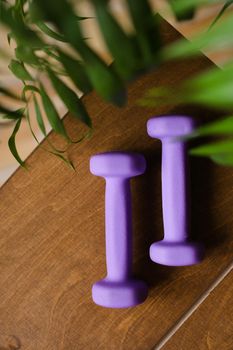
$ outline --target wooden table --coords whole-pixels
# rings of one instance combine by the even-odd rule
[[[27,350],[147,350],[153,349],[192,350],[209,349],[224,350],[233,348],[232,323],[233,306],[232,301],[232,248],[233,244],[232,231],[233,183],[232,170],[217,166],[207,160],[193,159],[191,164],[192,178],[192,231],[194,238],[203,240],[206,245],[206,258],[201,264],[190,267],[175,268],[156,265],[149,260],[148,251],[150,244],[162,236],[160,172],[160,143],[147,137],[146,122],[151,115],[175,113],[188,113],[206,120],[213,116],[213,112],[197,108],[160,107],[146,110],[136,105],[136,101],[152,86],[169,83],[174,84],[211,65],[209,60],[204,57],[196,60],[166,64],[156,71],[144,76],[129,86],[129,102],[125,109],[119,109],[105,103],[93,92],[83,99],[94,121],[95,131],[91,139],[71,148],[70,154],[78,171],[73,172],[57,159],[38,148],[28,159],[29,173],[20,168],[0,190],[1,205],[0,216],[1,227],[0,244],[0,350],[22,349]],[[91,175],[89,171],[89,159],[92,154],[103,151],[118,149],[143,152],[149,162],[146,174],[132,181],[134,229],[134,260],[135,274],[146,280],[150,287],[149,296],[145,303],[134,308],[117,310],[98,307],[91,301],[91,285],[104,276],[105,270],[104,223],[104,181]],[[68,115],[64,122],[73,136],[80,133],[80,126]],[[179,36],[173,28],[164,23],[164,37],[167,42]],[[61,147],[61,140],[52,132],[48,139]]]

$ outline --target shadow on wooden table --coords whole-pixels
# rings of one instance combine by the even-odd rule
[[[211,255],[211,250],[225,242],[226,236],[223,234],[219,235],[216,229],[216,225],[214,217],[215,215],[215,211],[213,207],[216,183],[215,172],[222,173],[220,172],[226,170],[205,158],[196,158],[192,157],[190,162],[191,176],[192,203],[191,220],[191,228],[192,226],[191,234],[193,239],[204,242],[206,250],[206,255]]]

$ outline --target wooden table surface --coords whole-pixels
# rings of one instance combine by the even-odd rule
[[[233,240],[232,236],[233,178],[231,169],[217,166],[209,161],[196,158],[191,161],[192,189],[192,233],[194,238],[203,240],[206,245],[206,256],[203,262],[196,266],[176,268],[161,266],[150,261],[148,251],[150,244],[162,237],[160,170],[160,144],[146,135],[146,122],[151,115],[178,113],[187,113],[205,120],[214,116],[213,112],[197,108],[160,107],[147,110],[137,106],[136,102],[148,88],[159,84],[176,83],[211,65],[209,59],[203,58],[190,61],[166,64],[156,71],[144,76],[129,86],[129,101],[125,109],[119,109],[105,103],[93,92],[82,99],[93,117],[95,132],[91,139],[71,148],[70,155],[78,169],[74,173],[56,158],[37,148],[27,161],[31,171],[18,170],[0,190],[0,220],[1,224],[0,245],[0,350],[22,350],[142,350],[161,349],[166,350],[209,349],[224,350],[233,348],[232,325],[233,304],[232,299],[232,256]],[[115,310],[98,307],[91,301],[91,285],[105,275],[104,218],[104,181],[89,173],[89,157],[95,153],[117,149],[143,152],[148,160],[148,167],[145,175],[132,180],[134,232],[134,262],[135,274],[146,280],[150,288],[149,297],[143,304],[133,308]],[[80,133],[81,127],[68,115],[64,122],[73,136]],[[164,24],[164,40],[172,40],[178,36],[173,28]],[[52,132],[48,138],[61,147],[61,140]]]

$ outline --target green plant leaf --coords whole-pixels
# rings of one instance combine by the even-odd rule
[[[58,33],[51,29],[48,25],[41,21],[40,21],[36,23],[37,27],[44,33],[50,37],[58,41],[64,42],[68,42],[67,41],[64,36]]]
[[[82,56],[84,61],[87,74],[90,80],[92,85],[98,94],[105,100],[113,103],[119,106],[123,106],[126,102],[126,91],[124,85],[122,81],[112,66],[108,66],[92,49],[85,45],[85,49],[82,50]]]
[[[233,153],[231,154],[222,154],[212,155],[211,158],[212,160],[220,165],[229,166],[233,166]]]
[[[45,126],[40,108],[37,100],[35,96],[33,96],[34,107],[35,109],[37,122],[41,131],[44,136],[46,136],[47,135]]]
[[[37,122],[42,133],[46,138],[47,134],[45,126],[42,115],[40,107],[37,100],[35,96],[33,96],[33,99],[36,116]],[[49,145],[53,151],[60,154],[66,152],[66,149],[62,150],[58,149],[50,142],[48,138],[47,137],[47,141]],[[52,152],[46,149],[45,149],[45,151]]]
[[[161,38],[159,26],[159,17],[155,16],[148,1],[146,0],[137,0],[137,4],[135,6],[135,0],[127,0],[127,4],[129,11],[134,27],[136,31],[135,36],[136,41],[138,42],[139,46],[145,65],[149,65],[154,63],[157,56],[158,51],[161,47]]]
[[[138,100],[138,105],[139,105],[143,107],[153,107],[167,105],[171,104],[175,102],[177,105],[180,101],[180,92],[177,88],[175,95],[173,89],[167,87],[161,86],[159,86],[149,89],[143,97]]]
[[[112,66],[108,66],[83,40],[82,34],[80,29],[76,21],[70,20],[65,29],[66,36],[71,44],[81,57],[85,63],[85,69],[88,77],[93,87],[100,96],[105,100],[113,103],[119,106],[123,106],[126,102],[126,91],[123,82],[117,73]]]
[[[197,35],[196,37],[192,38],[192,42],[185,39],[181,39],[169,45],[163,49],[161,54],[162,58],[167,59],[175,59],[188,57],[196,55],[200,55],[203,50],[215,51],[225,49],[232,47],[233,43],[233,36],[228,34],[232,32],[232,26],[233,14],[228,14],[230,15],[225,18],[210,30],[206,32]]]
[[[10,65],[8,66],[9,68],[16,77],[23,81],[30,80],[34,80],[30,74],[26,69],[23,64],[24,63],[20,63],[20,62],[13,59],[12,58]]]
[[[46,92],[42,84],[40,84],[40,93],[42,100],[43,105],[46,115],[51,126],[54,131],[61,135],[68,141],[70,140],[68,136],[62,121],[59,117],[59,115],[54,105],[49,97]]]
[[[210,156],[220,154],[233,154],[233,140],[226,140],[224,141],[207,144],[200,146],[194,148],[189,151],[191,155],[206,156]]]
[[[41,21],[45,22],[43,21],[49,22],[55,25],[59,30],[62,34],[62,29],[64,25],[68,23],[71,19],[76,21],[77,23],[77,17],[74,13],[73,9],[70,3],[66,0],[60,0],[56,2],[56,6],[54,6],[54,3],[46,0],[35,0],[31,2],[30,6],[30,10],[31,18],[36,22]]]
[[[64,156],[60,153],[55,151],[51,151],[47,150],[50,154],[54,155],[59,158],[68,165],[68,167],[75,171],[75,168],[73,162],[69,159]]]
[[[127,79],[132,77],[133,73],[140,68],[140,63],[138,59],[138,52],[135,47],[134,42],[126,35],[124,31],[111,14],[108,10],[107,6],[105,1],[97,0],[93,3],[95,7],[95,11],[97,18],[103,37],[108,48],[114,59],[114,65],[117,71],[123,78]]]
[[[83,52],[83,57],[85,64],[87,74],[93,86],[97,92],[102,98],[119,106],[123,106],[126,102],[126,91],[123,82],[114,70],[112,66],[107,66],[105,62],[92,50],[87,46],[85,46],[85,50]]]
[[[216,26],[216,24],[228,8],[233,4],[233,0],[229,0],[227,1],[226,1],[222,8],[219,12],[218,14],[213,21],[209,27],[209,29],[210,31],[215,24]]]
[[[196,156],[200,156],[209,157],[215,162],[221,165],[228,165],[232,166],[233,164],[233,140],[231,139],[227,140],[210,144],[204,145],[191,149],[189,153],[192,155]]]
[[[15,13],[17,13],[17,11],[15,12],[13,7],[7,7],[2,1],[1,3],[1,23],[7,26],[11,30],[11,34],[16,40],[16,41],[22,45],[24,45],[32,47],[36,46],[37,47],[43,47],[44,45],[43,41],[39,38],[35,32],[25,25],[23,21],[18,17],[15,17]]]
[[[233,100],[232,96],[233,86],[233,64],[231,63],[220,69],[216,67],[208,70],[201,73],[196,77],[188,80],[179,86],[174,88],[160,87],[151,88],[144,97],[139,101],[140,105],[149,107],[160,105],[167,105],[171,103],[195,103],[222,110],[232,110],[233,106]]]
[[[77,87],[80,90],[85,94],[91,91],[92,87],[84,68],[83,64],[77,60],[74,59],[70,56],[64,53],[63,51],[59,50],[59,59],[60,61],[63,65],[70,78]]]
[[[26,169],[26,166],[24,162],[20,157],[17,150],[15,142],[15,139],[21,124],[22,118],[19,118],[16,123],[13,131],[8,141],[8,145],[10,150],[12,154],[21,166]]]
[[[89,17],[91,16],[88,17],[84,16],[80,16],[76,15],[76,19],[79,21],[87,20],[89,19],[93,19],[96,17]]]
[[[47,68],[47,71],[54,88],[62,100],[74,117],[75,117],[80,120],[84,123],[89,127],[92,127],[91,121],[89,116],[82,102],[75,93],[56,76],[50,68]]]
[[[29,47],[24,45],[19,45],[15,50],[15,52],[16,58],[25,63],[37,65],[41,63],[35,54],[32,48]]]
[[[17,120],[23,117],[25,109],[26,108],[22,108],[18,109],[14,111],[9,111],[9,110],[2,115],[1,118],[4,119]]]
[[[28,110],[26,110],[25,114],[28,125],[31,133],[36,142],[39,144],[39,141],[36,136],[32,128],[32,127],[29,114]]]
[[[25,15],[24,10],[24,6],[27,1],[28,0],[16,0],[13,8],[23,17]]]
[[[195,131],[194,136],[198,136],[215,135],[233,135],[233,116],[229,116],[229,117],[215,121],[216,122],[209,123],[200,127]]]
[[[232,96],[233,86],[233,65],[232,63],[222,68],[224,69],[215,68],[201,74],[197,77],[192,79],[185,83],[181,91],[184,97],[184,101],[198,103],[226,110],[230,109],[231,110],[233,106],[233,100]]]
[[[188,0],[190,1],[184,0],[169,0],[169,3],[173,6],[171,6],[173,11],[178,18],[183,18],[181,17],[186,15],[184,14],[191,12],[193,9],[193,7],[199,7],[203,5],[213,5],[213,3],[220,3],[223,1],[221,0]]]
[[[177,20],[180,21],[185,20],[192,19],[195,13],[195,12],[197,5],[198,0],[197,2],[196,0],[196,4],[194,3],[191,5],[184,7],[182,10],[178,8],[178,11],[177,8],[177,3],[181,2],[178,0],[169,0],[169,3],[175,15]]]
[[[40,94],[40,91],[36,86],[32,85],[25,85],[22,92],[22,98],[25,102],[26,98],[26,92],[30,91],[32,92],[36,92]]]
[[[74,144],[76,144],[80,143],[86,139],[90,139],[91,138],[93,129],[89,129],[87,132],[76,140],[72,140],[73,145]]]
[[[74,47],[85,63],[85,67],[87,75],[92,85],[100,96],[101,96],[106,100],[120,106],[124,105],[126,101],[126,92],[122,81],[119,76],[112,67],[108,67],[106,63],[88,46],[84,40],[77,16],[74,12],[70,3],[65,0],[61,0],[56,3],[56,7],[52,2],[45,0],[34,0],[33,5],[36,9],[37,13],[41,13],[40,18],[48,21],[54,24],[64,36],[70,44]]]

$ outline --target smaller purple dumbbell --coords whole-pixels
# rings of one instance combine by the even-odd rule
[[[143,281],[132,278],[132,224],[130,182],[130,178],[144,173],[146,166],[145,158],[140,154],[120,152],[109,152],[92,156],[90,162],[90,169],[92,174],[99,176],[104,177],[106,181],[105,204],[106,253],[107,275],[104,279],[94,284],[92,290],[93,301],[97,304],[105,307],[118,308],[131,307],[143,302],[146,298],[148,293],[147,285]]]
[[[150,256],[153,261],[163,265],[176,266],[180,266],[196,264],[203,258],[204,248],[202,244],[190,241],[189,227],[190,223],[189,186],[189,177],[187,152],[185,140],[180,138],[191,133],[194,129],[194,122],[192,118],[185,116],[163,116],[150,119],[147,124],[147,129],[148,133],[151,137],[160,139],[162,143],[162,200],[163,212],[164,234],[164,240],[153,243],[150,248]]]

